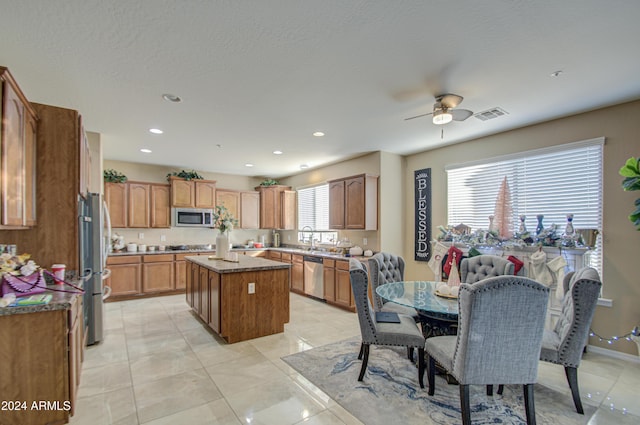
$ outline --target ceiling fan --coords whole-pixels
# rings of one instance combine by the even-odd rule
[[[472,111],[464,109],[455,109],[462,101],[464,97],[454,94],[442,94],[435,97],[436,102],[434,104],[432,112],[404,119],[409,120],[430,115],[433,115],[432,122],[437,125],[447,124],[453,120],[458,121],[463,121],[470,117],[473,113]]]

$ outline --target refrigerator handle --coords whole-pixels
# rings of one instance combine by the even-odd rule
[[[112,289],[111,288],[111,287],[106,285],[104,286],[103,287],[103,292],[102,299],[103,301],[108,298],[111,294]]]
[[[107,268],[105,268],[102,273],[101,276],[102,280],[104,280],[108,279],[111,275],[111,270]]]
[[[104,222],[106,229],[106,235],[104,243],[103,242],[102,268],[106,270],[106,264],[107,258],[109,254],[109,247],[111,246],[112,234],[112,230],[109,210],[106,201],[103,200],[103,206]]]
[[[88,281],[91,277],[93,273],[93,270],[90,268],[85,268],[84,270],[84,274],[81,276],[80,277],[84,282]]]

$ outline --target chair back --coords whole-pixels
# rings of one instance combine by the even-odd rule
[[[529,278],[514,276],[499,276],[485,279],[475,284],[462,284],[459,293],[459,306],[458,333],[453,363],[453,374],[461,384],[477,384],[486,385],[498,383],[507,384],[528,384],[536,382],[538,366],[549,293],[549,288]]]
[[[368,276],[363,264],[359,261],[355,259],[350,259],[350,280],[360,327],[363,344],[375,344],[377,329],[375,319],[372,314],[373,310],[368,295]]]
[[[368,261],[372,286],[372,292],[375,310],[378,312],[387,301],[383,300],[375,291],[378,286],[386,283],[403,281],[404,277],[405,263],[403,258],[386,252],[380,252],[371,257]]]
[[[558,360],[563,364],[574,367],[579,365],[583,350],[588,338],[591,324],[595,311],[602,284],[598,272],[589,266],[566,275],[563,283],[565,290],[561,315],[554,329],[560,340],[558,351]]]
[[[486,278],[505,275],[514,275],[514,269],[515,265],[510,261],[502,257],[491,255],[480,255],[468,258],[463,258],[460,265],[460,275],[462,283],[474,283]]]

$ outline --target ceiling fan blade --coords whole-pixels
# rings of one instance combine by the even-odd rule
[[[436,97],[436,100],[440,102],[444,107],[451,109],[456,107],[462,102],[463,98],[463,97],[458,95],[452,94],[443,94],[445,95],[440,95]]]
[[[424,114],[422,114],[420,115],[407,118],[403,119],[406,121],[407,120],[411,120],[417,118],[418,118],[426,116],[431,115],[434,113],[432,112]]]
[[[473,112],[465,109],[455,109],[449,111],[452,115],[453,116],[453,120],[458,121],[463,121],[473,115]]]

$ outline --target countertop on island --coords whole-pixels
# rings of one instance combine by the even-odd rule
[[[238,256],[238,262],[232,262],[219,259],[213,259],[207,256],[187,256],[185,259],[199,265],[219,273],[231,273],[268,270],[287,269],[291,267],[291,264],[278,261],[269,260],[264,258],[247,256]]]

